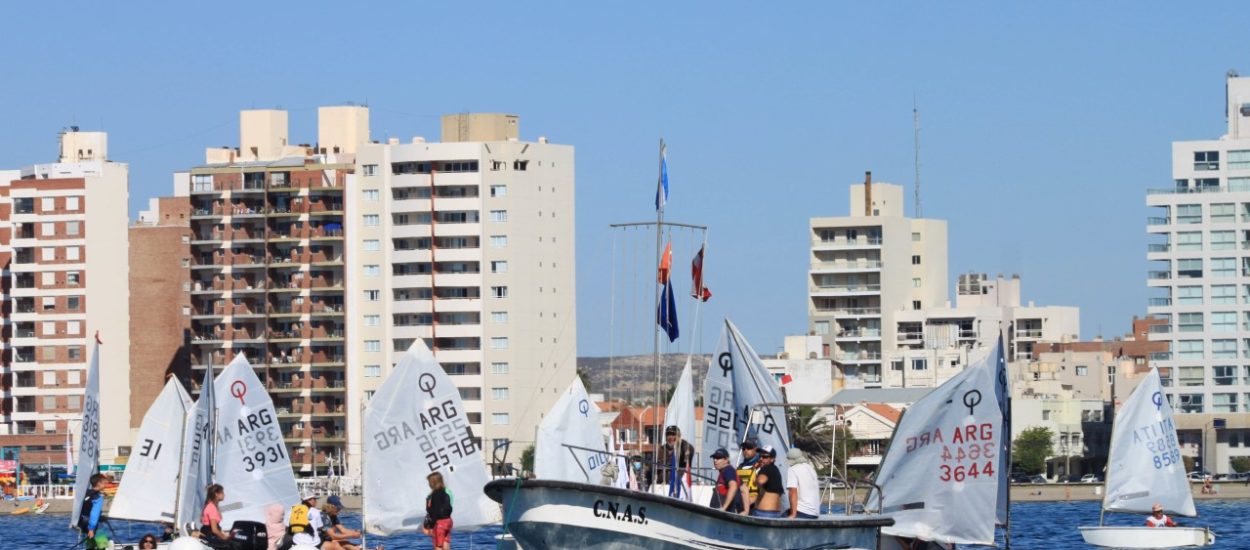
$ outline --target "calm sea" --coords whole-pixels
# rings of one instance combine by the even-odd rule
[[[1079,525],[1097,525],[1100,503],[1088,501],[1064,503],[1017,503],[1012,506],[1013,523],[1012,547],[1024,550],[1034,549],[1043,550],[1087,548],[1076,529]],[[31,516],[0,516],[0,538],[5,548],[16,549],[66,550],[79,539],[66,527],[69,518],[64,514]],[[1181,524],[1191,526],[1209,526],[1217,533],[1216,548],[1250,548],[1250,528],[1245,524],[1250,515],[1250,500],[1233,501],[1202,501],[1196,504],[1200,518],[1181,520]],[[478,549],[487,550],[495,547],[494,536],[502,530],[497,526],[470,533],[456,532],[453,538],[453,548],[460,550]],[[368,537],[370,547],[380,542],[394,550],[432,548],[428,538],[416,533],[390,537]],[[148,525],[115,520],[114,525],[118,533],[118,540],[136,541],[152,528]],[[1107,523],[1114,525],[1134,525],[1143,520],[1141,516],[1110,514]],[[358,516],[348,513],[341,518],[350,526],[358,526]]]

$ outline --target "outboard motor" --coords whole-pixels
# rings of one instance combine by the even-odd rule
[[[246,521],[235,521],[231,528],[231,550],[267,550],[268,546],[268,537],[266,524],[258,522]]]

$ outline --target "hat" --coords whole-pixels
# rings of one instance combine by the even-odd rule
[[[711,454],[711,458],[716,459],[728,459],[729,455],[728,451],[724,448],[719,448]]]
[[[774,458],[778,455],[775,450],[772,446],[766,445],[760,449],[760,453],[762,457],[767,457]]]
[[[740,446],[741,449],[756,449],[758,445],[755,439],[750,438],[743,441]]]
[[[789,450],[787,454],[787,459],[791,461],[795,461],[804,459],[805,457],[804,453],[798,448],[794,447]]]
[[[675,425],[668,425],[665,430],[665,435],[677,435],[679,432],[679,428]]]
[[[331,495],[326,499],[326,503],[334,506],[341,509],[344,508],[341,500],[339,496],[335,495]]]
[[[1154,503],[1152,507],[1152,512],[1162,512],[1163,508],[1161,504],[1157,503]]]

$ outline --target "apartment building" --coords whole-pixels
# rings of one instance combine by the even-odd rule
[[[1034,347],[1043,342],[1065,342],[1080,339],[1079,308],[1066,306],[1039,306],[1021,301],[1021,280],[1019,276],[991,278],[982,273],[968,273],[959,275],[954,308],[948,304],[924,309],[898,312],[895,316],[896,330],[895,348],[888,356],[889,368],[885,377],[886,387],[935,387],[960,372],[972,361],[979,359],[999,338],[1001,326],[1005,327],[1004,341],[1006,357],[1009,362],[1026,361],[1034,357]]]
[[[349,407],[349,387],[345,301],[347,245],[344,229],[347,189],[354,185],[356,148],[368,137],[368,109],[352,105],[319,108],[317,144],[289,144],[287,112],[279,110],[250,110],[240,112],[240,146],[207,149],[205,164],[193,168],[176,182],[185,182],[189,207],[190,362],[194,373],[193,394],[206,367],[222,368],[239,352],[245,353],[269,388],[291,453],[292,464],[302,475],[324,474],[346,455],[346,426],[358,425],[359,403]]]
[[[943,220],[908,218],[904,212],[904,189],[898,185],[873,182],[869,172],[864,183],[850,186],[850,210],[845,217],[815,218],[810,219],[809,333],[822,337],[820,358],[833,358],[836,377],[844,380],[846,387],[880,387],[883,383],[883,357],[894,351],[898,337],[896,319],[900,313],[940,306],[947,302],[947,223]]]
[[[1168,350],[1154,354],[1152,363],[1159,368],[1168,398],[1180,415],[1210,413],[1225,415],[1250,411],[1250,255],[1250,106],[1250,79],[1231,74],[1226,78],[1226,133],[1218,139],[1174,142],[1172,148],[1173,186],[1147,190],[1146,204],[1155,211],[1147,220],[1149,270],[1146,281],[1151,290],[1148,313],[1167,319],[1167,323],[1157,326],[1149,339],[1168,344]]]
[[[357,183],[346,197],[347,263],[347,310],[349,385],[358,384],[364,394],[349,394],[348,409],[356,408],[355,397],[368,399],[416,337],[424,339],[461,391],[473,433],[482,441],[486,457],[505,440],[513,441],[509,457],[514,463],[533,439],[542,417],[575,376],[576,344],[574,226],[574,147],[519,139],[519,117],[500,114],[459,114],[442,117],[442,142],[392,140],[360,146],[356,160]],[[347,426],[349,446],[356,453],[360,439],[357,424]],[[358,464],[353,454],[348,469]]]
[[[0,363],[0,447],[19,450],[22,462],[64,462],[67,431],[78,439],[87,369],[95,333],[100,336],[101,463],[124,462],[131,444],[129,341],[127,239],[128,165],[107,160],[108,138],[105,132],[84,132],[73,126],[60,134],[60,152],[58,161],[0,172],[0,260],[10,267],[3,275],[5,346]]]

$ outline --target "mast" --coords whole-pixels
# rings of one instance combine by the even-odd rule
[[[656,246],[655,267],[654,273],[658,273],[662,257],[663,213],[666,200],[663,187],[665,142],[661,137],[659,145],[659,156],[657,174]],[[652,459],[658,459],[659,442],[661,437],[660,426],[662,422],[658,415],[658,408],[661,397],[661,388],[662,380],[659,348],[660,344],[660,332],[657,325],[658,315],[651,323],[653,334],[653,363],[656,374],[655,400],[653,406],[653,411],[655,415],[655,452]],[[660,293],[659,285],[655,285],[653,293],[653,302],[659,308]]]
[[[435,207],[435,198],[436,194],[435,179],[436,172],[433,161],[431,161],[430,170],[430,239],[430,259],[431,315],[431,329],[430,348],[432,354],[437,355],[438,347],[436,336],[437,332],[437,296],[436,273],[437,269],[436,256],[437,248],[436,225],[437,213]]]

